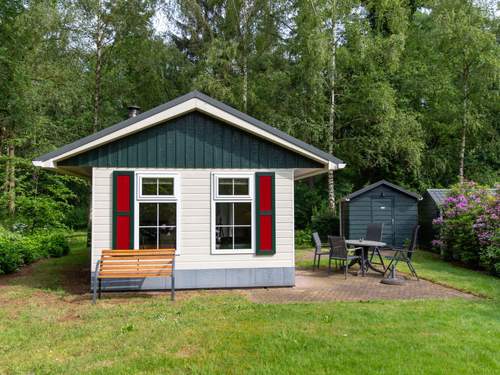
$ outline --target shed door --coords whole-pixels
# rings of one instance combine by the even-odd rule
[[[394,207],[394,201],[392,197],[386,198],[372,198],[371,203],[371,223],[383,223],[383,234],[382,241],[390,245],[394,245],[395,239]]]

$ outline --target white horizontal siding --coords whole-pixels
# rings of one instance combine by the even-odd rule
[[[180,231],[178,243],[180,253],[176,261],[177,269],[255,268],[270,267],[294,267],[293,170],[275,170],[276,176],[276,254],[272,256],[256,256],[252,254],[210,254],[211,230],[210,226],[211,214],[211,172],[219,172],[215,170],[152,170],[147,171],[164,172],[175,172],[179,174],[180,180],[180,216],[178,220]],[[93,168],[92,256],[92,269],[99,258],[102,249],[108,249],[112,247],[112,173],[114,169],[108,168]],[[255,172],[259,170],[234,170],[235,173],[248,172]]]

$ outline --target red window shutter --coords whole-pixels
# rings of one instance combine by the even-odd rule
[[[275,229],[275,173],[271,172],[259,172],[255,174],[256,180],[256,231],[257,235],[256,252],[257,255],[270,255],[275,254],[276,250]]]
[[[113,239],[112,243],[113,249],[134,249],[134,172],[128,171],[113,171],[113,178]]]

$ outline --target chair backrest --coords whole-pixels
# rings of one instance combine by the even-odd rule
[[[315,248],[315,252],[317,253],[321,252],[321,241],[318,232],[314,232],[312,235]]]
[[[365,239],[371,241],[376,241],[380,242],[382,240],[383,228],[383,223],[370,223],[369,225],[368,223]]]
[[[328,236],[328,239],[330,247],[330,254],[332,257],[343,258],[347,258],[348,252],[347,254],[347,249],[345,241],[343,237],[333,236]]]
[[[412,255],[416,248],[417,244],[418,237],[418,233],[420,226],[418,224],[414,226],[412,233],[412,237],[408,247],[407,257],[411,259]]]

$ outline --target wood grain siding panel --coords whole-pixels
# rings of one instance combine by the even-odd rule
[[[165,172],[174,172],[179,174],[181,194],[180,203],[180,216],[178,220],[180,227],[180,254],[177,260],[177,269],[257,268],[280,267],[294,267],[294,260],[293,183],[293,170],[274,170],[276,178],[276,254],[269,257],[258,257],[253,254],[211,254],[210,244],[211,240],[210,222],[211,218],[210,204],[211,194],[211,174],[228,170],[188,169],[181,170],[167,169],[143,169],[148,171]],[[102,249],[110,248],[112,239],[112,176],[113,168],[93,168],[93,198],[95,205],[92,216],[92,271]],[[244,172],[255,172],[258,170],[244,170]],[[243,170],[235,170],[236,174]]]
[[[110,143],[59,162],[60,166],[82,166],[116,168],[251,168],[257,169],[272,168],[322,168],[322,165],[308,158],[237,128],[198,112],[193,112],[120,139]]]

